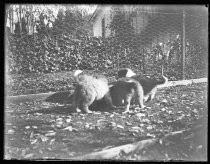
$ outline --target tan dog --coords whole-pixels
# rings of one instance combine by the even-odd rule
[[[115,108],[112,103],[112,100],[109,94],[109,88],[107,79],[102,77],[96,78],[92,76],[84,74],[80,74],[83,72],[81,70],[77,70],[76,72],[75,70],[74,76],[76,81],[74,94],[73,101],[73,105],[78,112],[80,108],[84,112],[88,113],[92,113],[93,112],[89,110],[89,106],[96,100],[96,101],[100,100],[104,98],[110,108]]]

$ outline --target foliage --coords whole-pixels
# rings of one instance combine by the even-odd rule
[[[119,8],[112,10],[114,17],[113,15],[113,19],[112,19],[109,27],[114,34],[114,37],[115,35],[117,41],[122,44],[123,47],[128,47],[132,46],[132,40],[135,39],[134,30],[134,29],[131,24],[131,19],[130,15],[127,19],[125,11],[122,9],[117,9]]]
[[[94,71],[98,71],[107,75],[107,77],[111,77],[115,75],[118,68],[125,67],[130,67],[136,72],[142,72],[146,74],[156,74],[161,72],[161,67],[163,64],[164,68],[163,73],[171,80],[181,79],[181,60],[180,56],[181,52],[181,42],[178,37],[175,41],[167,44],[159,44],[149,49],[144,48],[139,51],[132,47],[124,48],[121,44],[116,41],[116,38],[106,38],[84,37],[80,40],[72,39],[71,34],[63,34],[53,38],[50,36],[42,35],[38,35],[22,38],[12,34],[9,39],[10,43],[10,48],[8,54],[8,61],[10,73],[10,81],[8,85],[9,89],[9,94],[12,95],[38,93],[53,91],[64,91],[68,88],[68,83],[72,83],[64,76],[71,78],[71,70],[78,69]],[[200,59],[198,55],[202,53],[201,49],[195,47],[192,43],[187,47],[186,66],[187,78],[205,77],[205,69],[202,65],[203,59]],[[21,74],[19,79],[18,77],[11,74]],[[167,46],[170,51],[167,51],[163,48]],[[50,74],[45,73],[54,73],[57,72],[61,72],[62,73]]]

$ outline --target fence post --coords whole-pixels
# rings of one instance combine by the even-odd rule
[[[185,16],[185,11],[183,8],[183,12],[182,16],[183,14],[182,18],[183,16],[182,27],[182,62],[181,60],[182,64],[182,78],[184,81],[185,77],[185,59],[186,45],[185,29],[185,22],[186,14]]]

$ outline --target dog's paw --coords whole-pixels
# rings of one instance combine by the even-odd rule
[[[147,108],[145,107],[147,106],[143,105],[139,108],[142,109]]]
[[[87,110],[84,112],[88,114],[95,113],[93,111]]]
[[[135,112],[133,111],[127,110],[121,113],[125,114],[128,113],[126,114],[131,114]]]
[[[129,113],[129,110],[124,110],[126,111],[122,112],[123,114],[128,113]]]
[[[146,108],[146,106],[144,105],[140,107],[136,107],[135,110],[140,110]]]
[[[82,111],[78,108],[76,108],[76,112],[79,113]]]

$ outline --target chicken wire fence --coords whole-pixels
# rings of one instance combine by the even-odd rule
[[[136,72],[140,72],[146,74],[153,74],[160,73],[163,67],[163,74],[167,76],[172,80],[183,79],[183,71],[185,74],[185,78],[196,78],[206,76],[207,54],[207,46],[205,29],[207,22],[203,17],[186,10],[156,10],[137,8],[133,10],[122,10],[113,6],[109,16],[102,20],[102,35],[107,37],[93,37],[77,33],[76,37],[64,30],[63,32],[49,29],[45,33],[30,35],[24,34],[20,35],[14,34],[10,34],[8,39],[9,47],[8,58],[9,74],[23,74],[27,77],[34,77],[40,73],[46,75],[53,72],[65,73],[77,69],[86,70],[103,73],[108,77],[112,77],[116,75],[116,70],[123,67],[130,68]],[[104,23],[110,19],[109,23]],[[108,31],[109,35],[107,36]]]

